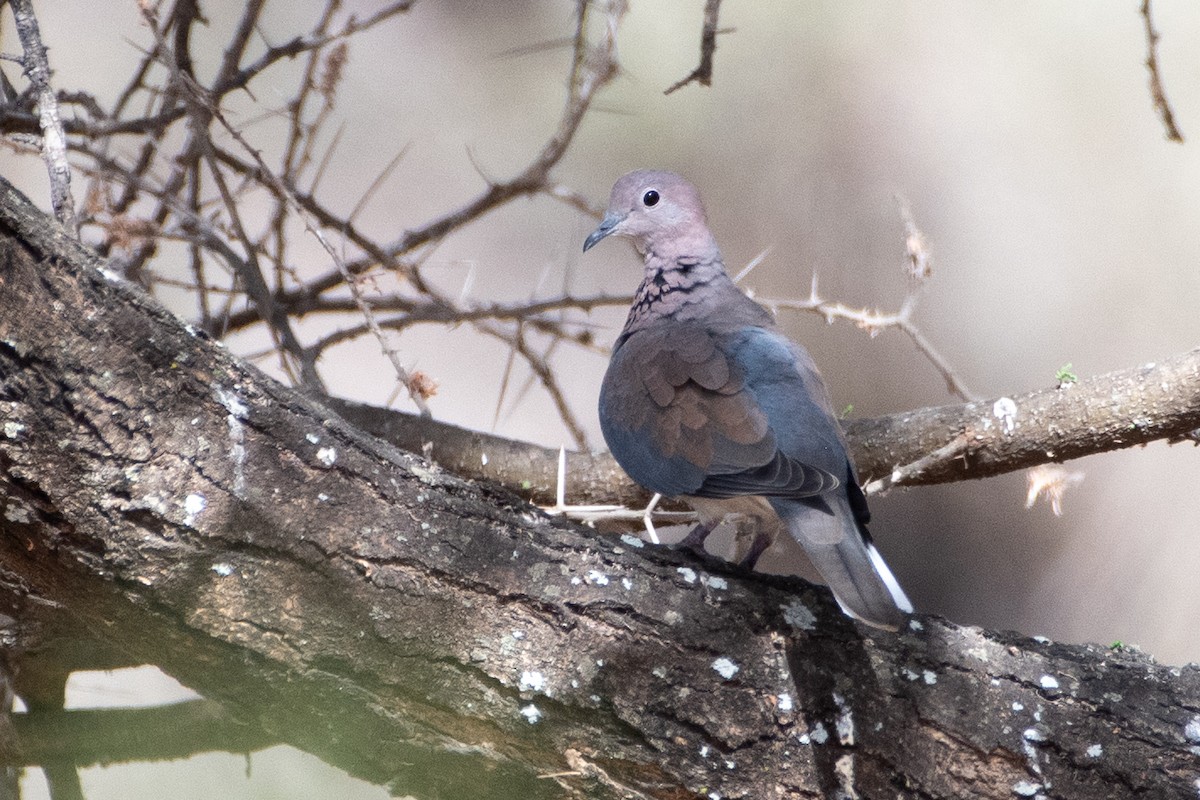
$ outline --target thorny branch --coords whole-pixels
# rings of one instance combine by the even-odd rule
[[[1165,128],[1167,139],[1180,143],[1184,141],[1182,134],[1176,125],[1173,112],[1165,95],[1160,75],[1157,54],[1159,35],[1154,27],[1149,0],[1143,0],[1140,10],[1143,19],[1147,43],[1147,54],[1145,63],[1149,73],[1149,87],[1154,106],[1161,117]]]
[[[210,78],[201,81],[192,48],[194,27],[203,20],[195,0],[177,0],[172,4],[142,6],[151,42],[117,101],[107,108],[86,92],[63,93],[59,99],[77,112],[64,129],[61,166],[69,149],[89,183],[83,223],[104,255],[149,290],[185,291],[195,303],[197,325],[215,337],[253,328],[268,332],[283,373],[296,383],[323,390],[317,361],[329,348],[366,335],[375,336],[417,408],[427,413],[424,394],[433,384],[427,375],[416,381],[402,365],[398,345],[387,338],[419,324],[471,324],[481,335],[505,341],[554,401],[578,445],[585,444],[582,427],[566,403],[550,355],[560,343],[596,348],[584,315],[592,308],[624,302],[625,298],[563,296],[517,304],[483,303],[439,291],[422,275],[422,262],[444,238],[515,198],[542,194],[586,213],[597,212],[583,196],[553,179],[552,172],[568,149],[598,89],[616,74],[616,30],[625,9],[623,0],[578,3],[565,102],[558,124],[524,169],[508,180],[489,180],[477,198],[416,225],[391,242],[374,239],[354,225],[358,213],[403,154],[403,148],[352,210],[337,209],[320,198],[319,187],[342,133],[326,134],[340,120],[333,112],[354,36],[390,21],[409,9],[412,0],[395,1],[363,17],[348,15],[338,0],[321,3],[312,28],[274,43],[263,23],[267,0],[245,4]],[[257,142],[247,126],[231,123],[227,108],[235,93],[248,94],[259,81],[278,80],[278,64],[302,58],[303,68],[291,96],[262,115],[288,121],[282,144]],[[29,102],[6,90],[0,120],[8,148],[26,154],[29,135],[41,130]],[[299,229],[316,238],[328,257],[329,270],[315,276],[302,274],[292,256]],[[295,326],[300,317],[317,314],[358,316],[363,322],[303,341]],[[161,248],[186,249],[186,274],[152,266]],[[280,96],[276,82],[264,96]]]
[[[31,0],[10,0],[18,33],[24,49],[23,68],[36,93],[41,151],[50,179],[52,206],[56,217],[72,235],[79,236],[79,229],[71,187],[71,171],[66,154],[66,138],[59,114],[58,99],[50,85],[50,69],[46,51],[32,5]]]
[[[519,302],[489,302],[447,291],[428,280],[422,263],[444,239],[516,198],[541,195],[594,217],[601,212],[587,197],[554,179],[553,170],[568,150],[599,89],[617,73],[616,30],[625,9],[622,0],[579,3],[572,36],[565,101],[556,127],[523,169],[504,181],[490,179],[477,197],[411,227],[389,242],[374,238],[355,223],[361,210],[406,151],[402,146],[353,209],[340,209],[321,198],[320,186],[341,136],[336,104],[356,35],[393,20],[408,10],[412,1],[392,2],[362,19],[345,13],[338,0],[321,3],[311,28],[274,43],[264,29],[266,0],[244,5],[209,79],[200,79],[192,32],[203,20],[195,0],[176,0],[175,4],[142,7],[150,42],[129,81],[109,108],[84,91],[64,92],[56,99],[76,112],[65,126],[62,168],[69,150],[88,187],[81,223],[101,252],[128,276],[153,292],[184,293],[194,304],[196,325],[216,338],[252,330],[266,331],[272,349],[252,355],[276,357],[281,372],[293,382],[323,392],[319,361],[330,349],[372,335],[417,409],[426,414],[433,378],[409,374],[402,348],[404,333],[419,325],[469,325],[478,335],[502,341],[533,383],[548,395],[577,448],[588,447],[584,426],[567,401],[555,359],[565,346],[603,352],[587,315],[596,308],[627,306],[626,295],[575,296],[568,290]],[[286,120],[284,141],[265,145],[227,111],[235,93],[243,97],[285,61],[299,59],[302,65],[290,96],[263,114]],[[894,317],[871,320],[813,294],[807,310],[830,317],[846,317],[873,331],[896,326],[912,338],[961,394],[966,389],[913,323],[911,297]],[[3,143],[20,154],[30,152],[18,137],[41,130],[31,104],[16,100],[0,109],[0,128],[11,135]],[[701,65],[692,79],[709,81],[720,4],[714,0],[706,5]],[[314,237],[326,254],[324,269],[304,275],[296,260],[297,235]],[[349,318],[350,324],[307,326],[317,332],[301,335],[300,320],[320,315],[330,321]],[[162,253],[183,250],[176,269]],[[280,96],[275,84],[263,96]],[[776,308],[801,306],[777,300]]]
[[[718,22],[721,0],[706,0],[701,41],[701,57],[698,66],[689,74],[665,90],[664,94],[670,94],[694,81],[706,86],[710,86],[713,72],[713,63],[716,46],[716,37],[718,33],[727,32],[718,30]]]
[[[203,20],[195,0],[145,6],[149,44],[124,88],[108,108],[84,90],[49,96],[75,112],[65,124],[64,148],[89,186],[80,222],[104,255],[151,291],[186,295],[194,304],[196,326],[216,337],[255,330],[266,331],[283,373],[309,388],[321,389],[320,360],[330,349],[373,335],[417,409],[425,414],[434,379],[404,367],[403,336],[417,325],[470,326],[479,336],[504,342],[513,365],[524,365],[526,381],[545,391],[578,448],[587,449],[586,429],[568,402],[555,360],[565,347],[604,352],[587,317],[595,309],[627,305],[628,295],[573,295],[565,285],[559,293],[518,302],[492,302],[440,288],[427,278],[424,261],[443,240],[518,197],[545,196],[595,218],[601,211],[586,197],[555,179],[554,169],[566,154],[599,89],[617,73],[616,31],[625,9],[623,0],[577,3],[564,102],[556,126],[524,167],[504,181],[484,177],[485,188],[471,200],[436,214],[384,242],[356,225],[357,216],[407,150],[402,145],[352,209],[341,209],[323,198],[320,188],[341,137],[337,101],[357,35],[397,19],[411,7],[411,0],[392,2],[361,18],[346,13],[338,0],[320,2],[310,29],[272,41],[265,27],[267,0],[245,3],[211,72],[196,68],[192,32]],[[909,291],[896,313],[854,308],[818,295],[815,279],[808,299],[765,299],[773,310],[801,310],[853,322],[873,336],[888,328],[902,330],[939,371],[951,392],[967,401],[974,397],[963,380],[915,324],[915,307],[930,272],[930,256],[905,202],[901,201]],[[35,152],[25,142],[40,131],[44,82],[26,96],[6,89],[0,119],[5,145],[22,154]],[[234,94],[286,122],[281,142],[261,142],[229,112]],[[709,0],[705,7],[700,66],[682,83],[710,81],[720,1]],[[301,63],[292,91],[251,92],[288,60]],[[327,257],[317,272],[303,273],[295,255],[300,236],[315,237]],[[319,315],[340,325],[301,326],[299,321]],[[183,253],[174,272],[160,251]],[[501,393],[522,380],[509,367]],[[267,106],[259,97],[284,97],[276,106]],[[905,482],[903,469],[892,476]]]

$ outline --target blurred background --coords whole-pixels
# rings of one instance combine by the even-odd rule
[[[1138,3],[843,2],[727,1],[722,8],[713,84],[662,93],[697,65],[704,0],[633,0],[617,35],[623,73],[602,91],[554,177],[603,206],[613,180],[633,167],[673,168],[697,182],[732,272],[770,248],[743,286],[773,297],[806,297],[814,273],[824,296],[851,305],[897,310],[905,294],[903,229],[895,195],[906,198],[932,252],[934,273],[916,311],[918,325],[976,394],[989,398],[1049,386],[1066,363],[1080,378],[1154,361],[1193,348],[1200,337],[1200,132],[1200,5],[1184,0],[1155,1],[1162,80],[1186,143],[1169,143],[1148,91],[1145,33]],[[1200,451],[1161,443],[1071,463],[1087,477],[1067,494],[1061,518],[1042,503],[1026,511],[1024,473],[964,484],[898,491],[872,500],[876,540],[919,610],[960,622],[1077,642],[1137,644],[1168,665],[1200,660]],[[553,131],[562,109],[576,6],[567,0],[431,1],[353,41],[337,108],[343,130],[320,189],[326,205],[350,209],[401,149],[403,160],[357,217],[359,226],[386,241],[472,199],[485,187],[478,171],[502,180],[525,168]],[[613,241],[582,256],[580,245],[596,220],[545,197],[512,202],[443,242],[426,260],[426,274],[445,290],[483,301],[634,290],[641,262],[628,244]],[[507,348],[463,328],[424,327],[393,338],[405,364],[428,373],[441,385],[430,406],[438,419],[552,446],[572,441],[539,387],[515,393],[528,376],[520,367],[501,398]],[[868,416],[954,402],[937,372],[901,333],[872,337],[848,324],[793,312],[780,318],[786,330],[813,352],[838,406]],[[58,88],[87,88],[109,104],[149,43],[133,0],[40,4],[40,20]],[[332,392],[370,403],[385,404],[395,384],[372,339],[327,352],[319,367]],[[560,348],[552,361],[594,448],[602,447],[594,404],[607,359],[597,353]],[[41,162],[1,151],[2,172],[45,208],[49,204]],[[270,153],[273,98],[259,88],[239,111],[247,138]],[[309,24],[305,3],[270,7],[260,32],[281,41]],[[313,242],[298,239],[291,248],[302,274],[325,273],[329,259]],[[625,318],[623,308],[593,312],[597,342],[610,344]],[[226,38],[231,21],[216,2],[204,4],[214,49]],[[230,344],[253,354],[264,342],[245,335]],[[6,11],[3,50],[17,49]]]

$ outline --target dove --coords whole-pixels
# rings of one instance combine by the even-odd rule
[[[632,479],[650,491],[682,499],[696,510],[701,522],[689,540],[700,539],[731,514],[756,518],[759,532],[738,559],[750,568],[783,530],[799,544],[847,614],[875,627],[897,630],[913,607],[874,545],[866,526],[871,516],[825,385],[808,352],[781,333],[771,313],[743,293],[728,275],[697,190],[683,177],[667,171],[639,170],[624,175],[614,185],[604,220],[584,241],[585,252],[610,235],[630,238],[644,259],[645,270],[604,377],[599,398],[599,417],[604,438],[614,458]]]

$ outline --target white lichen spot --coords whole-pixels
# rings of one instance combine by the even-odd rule
[[[577,576],[571,576],[570,583],[575,586],[582,585],[583,582],[581,578]]]
[[[908,624],[910,629],[915,632],[920,632],[924,630],[924,626],[922,622],[916,619],[910,619]]]
[[[1026,741],[1039,743],[1047,741],[1045,733],[1037,728],[1028,728],[1023,731],[1022,736]]]
[[[621,583],[622,587],[627,591],[631,591],[633,587],[633,583],[631,579],[627,577],[621,577]]]
[[[205,509],[207,502],[205,497],[201,494],[196,493],[192,493],[187,495],[183,503],[185,514],[184,524],[189,526],[193,525],[197,516]]]
[[[330,497],[327,493],[322,492],[317,495],[318,501],[323,503],[329,501]]]
[[[227,577],[233,574],[234,570],[233,565],[226,562],[219,562],[213,564],[210,569],[219,576],[223,577]]]
[[[165,517],[169,511],[166,500],[163,495],[156,493],[148,493],[142,497],[141,503],[143,508],[150,510]]]
[[[924,670],[922,673],[922,679],[926,685],[933,685],[937,683],[937,676],[932,670]]]
[[[512,630],[510,636],[515,640],[520,641],[526,639],[526,633],[521,630]]]
[[[1194,743],[1200,742],[1200,715],[1196,715],[1184,726],[1184,736],[1187,741]]]
[[[627,533],[620,536],[620,540],[627,545],[634,548],[643,548],[645,545],[644,540]]]
[[[1040,784],[1031,782],[1027,780],[1022,780],[1012,785],[1012,790],[1015,795],[1022,797],[1033,797],[1042,789]]]
[[[676,571],[682,576],[686,583],[690,584],[694,584],[698,578],[697,574],[693,569],[686,567],[679,567]]]
[[[4,436],[9,439],[16,439],[26,430],[26,426],[20,422],[12,421],[6,421],[3,426]]]
[[[319,435],[312,433],[308,433],[305,437],[309,443],[314,445],[319,444],[321,440]]]
[[[487,466],[489,459],[486,453],[481,453],[481,466]]]
[[[522,672],[520,677],[518,686],[520,691],[527,691],[544,692],[546,687],[546,679],[542,672],[527,670]]]
[[[836,760],[834,767],[834,771],[838,778],[840,793],[836,796],[850,800],[860,800],[855,787],[855,761],[853,753],[845,753]]]
[[[1089,758],[1098,759],[1103,757],[1103,747],[1101,743],[1097,743],[1089,746],[1086,750],[1086,754]]]
[[[920,676],[914,671],[906,667],[902,671],[901,673],[903,677],[912,682],[919,680]]]
[[[1005,397],[1001,397],[993,404],[993,416],[999,420],[1005,433],[1011,433],[1015,427],[1015,419],[1018,411],[1016,403],[1011,398]]]
[[[728,583],[724,578],[716,576],[704,575],[701,578],[701,582],[713,589],[724,590],[728,589]]]
[[[666,668],[660,666],[652,669],[652,675],[657,678],[661,680],[666,680],[668,673]]]
[[[1024,710],[1025,706],[1021,703],[1017,701],[1013,701],[1011,705],[1013,712],[1019,712]]]
[[[1048,645],[1053,642],[1047,637],[1043,635],[1035,635],[1031,638],[1037,642],[1044,645]]]
[[[798,742],[803,745],[807,745],[811,744],[811,737],[807,732],[797,737]]]
[[[538,723],[542,719],[543,715],[536,705],[530,703],[519,710],[520,714],[525,717],[528,723],[532,725]]]
[[[843,696],[835,691],[832,696],[838,711],[835,721],[835,730],[839,741],[842,745],[851,746],[855,744],[855,729],[851,709]]]
[[[337,458],[337,454],[335,448],[326,446],[317,450],[316,457],[321,464],[326,467],[332,467]]]
[[[229,433],[229,456],[233,466],[233,491],[236,496],[242,497],[245,487],[245,479],[244,470],[246,457],[245,442],[245,427],[243,422],[248,416],[249,409],[233,391],[219,386],[215,388],[216,399],[227,410],[227,425]]]
[[[829,735],[823,723],[818,722],[813,728],[810,733],[811,739],[815,744],[822,745],[828,741]]]
[[[608,576],[594,569],[589,571],[585,578],[588,583],[599,586],[605,586],[609,584],[610,580]]]
[[[235,392],[221,387],[216,387],[217,399],[229,414],[241,420],[247,419],[249,411],[248,407],[242,401]]]
[[[978,645],[970,648],[966,651],[968,655],[984,663],[988,663],[990,659],[990,656],[985,646]]]
[[[679,624],[683,619],[681,614],[677,611],[673,609],[669,609],[664,613],[663,618],[666,623],[673,626]]]
[[[781,606],[784,620],[791,627],[799,630],[810,631],[815,628],[816,619],[813,613],[797,598],[785,606]]]
[[[785,692],[779,695],[776,704],[777,711],[784,714],[789,713],[794,710],[794,702],[790,694]]]
[[[1043,675],[1039,680],[1039,684],[1041,688],[1048,691],[1057,690],[1059,687],[1059,683],[1057,679],[1050,675]]]
[[[22,524],[28,524],[31,520],[29,509],[23,506],[11,502],[5,509],[5,519],[10,522]]]
[[[716,791],[711,791],[708,795],[709,800],[723,800],[723,796],[720,792]]]
[[[706,744],[700,745],[699,753],[702,758],[707,758],[710,751],[710,747]]]
[[[727,657],[720,657],[712,662],[712,667],[724,680],[730,680],[740,671],[740,667]]]

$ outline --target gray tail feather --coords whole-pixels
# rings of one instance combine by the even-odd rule
[[[896,631],[905,623],[905,614],[912,613],[912,605],[869,537],[867,531],[857,523],[845,495],[835,494],[800,500],[775,498],[770,501],[786,524],[789,532],[800,545],[829,586],[845,613],[870,625]]]

